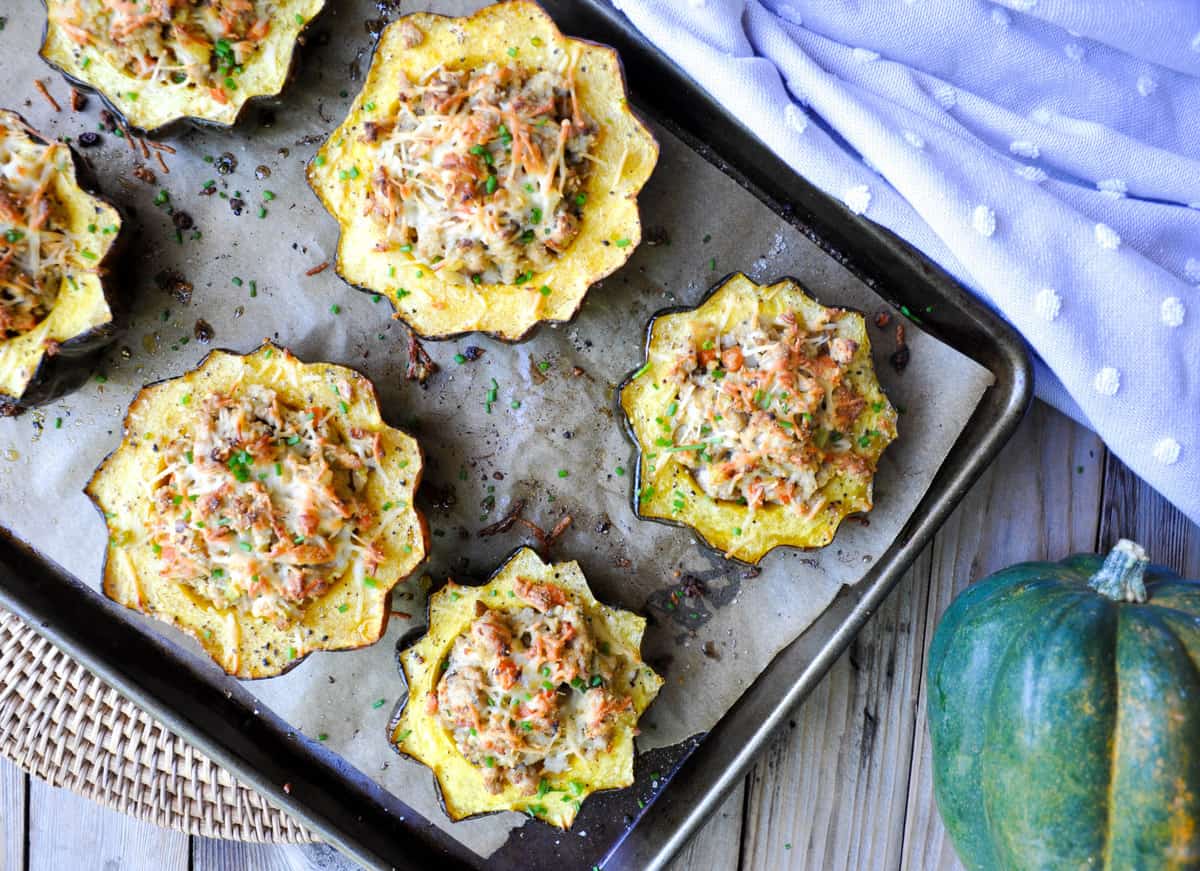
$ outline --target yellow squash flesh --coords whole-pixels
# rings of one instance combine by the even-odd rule
[[[787,278],[769,286],[759,286],[739,272],[726,280],[697,308],[674,310],[657,315],[650,324],[645,365],[626,380],[620,392],[620,404],[638,453],[634,497],[637,516],[692,527],[706,543],[728,557],[756,565],[771,549],[783,545],[807,549],[823,547],[833,539],[842,520],[852,513],[869,511],[873,504],[873,472],[864,476],[845,472],[834,476],[819,492],[828,502],[809,519],[780,504],[768,504],[753,510],[735,501],[714,499],[700,488],[689,469],[656,443],[663,433],[656,419],[669,418],[668,408],[677,396],[668,375],[680,355],[692,344],[696,324],[711,326],[710,333],[755,315],[771,321],[786,311],[794,311],[801,322],[813,323],[825,308],[805,294],[798,282]],[[873,471],[883,450],[896,436],[896,412],[878,383],[871,357],[871,345],[862,314],[847,311],[838,321],[837,334],[858,343],[847,380],[868,404],[846,433],[854,452],[867,460]],[[863,447],[859,440],[869,431],[876,433]]]
[[[237,87],[227,90],[226,102],[222,103],[213,97],[207,88],[192,82],[177,83],[164,73],[152,81],[134,76],[96,47],[82,46],[71,38],[66,28],[56,20],[55,9],[71,0],[45,0],[49,9],[44,39],[40,52],[42,58],[72,80],[97,91],[124,119],[128,125],[143,131],[154,132],[182,119],[191,119],[222,126],[233,126],[246,103],[254,98],[277,96],[287,84],[297,43],[305,28],[322,10],[326,0],[277,0],[269,32],[235,78]]]
[[[307,171],[310,185],[341,227],[336,268],[344,280],[362,289],[387,296],[400,318],[425,338],[443,338],[478,330],[512,342],[524,338],[539,321],[568,321],[578,310],[590,286],[626,263],[642,237],[636,196],[651,174],[658,157],[658,143],[628,107],[622,70],[615,49],[563,36],[549,16],[535,3],[512,0],[483,8],[468,18],[451,18],[417,12],[392,23],[381,36],[366,81],[344,122],[318,152]],[[398,82],[404,77],[416,82],[440,64],[452,69],[474,69],[492,62],[509,63],[511,49],[522,64],[532,69],[556,68],[564,53],[578,55],[576,79],[581,106],[601,128],[593,153],[597,161],[587,178],[580,234],[552,266],[519,285],[461,283],[440,279],[434,270],[397,246],[376,250],[378,235],[373,219],[364,213],[365,194],[371,182],[369,144],[363,141],[363,122],[381,122],[395,116],[398,104]]]
[[[352,369],[323,363],[304,364],[285,350],[268,343],[246,356],[220,350],[211,352],[195,371],[143,388],[129,407],[122,443],[99,467],[85,490],[106,518],[109,536],[103,579],[104,593],[118,603],[174,625],[193,636],[227,673],[246,679],[279,675],[313,651],[355,648],[372,644],[384,634],[390,610],[390,591],[423,561],[429,544],[425,519],[413,506],[413,496],[422,474],[422,454],[415,439],[381,421],[375,390],[367,378]],[[149,534],[154,507],[152,482],[163,464],[156,447],[190,430],[202,396],[233,391],[239,385],[257,384],[273,389],[283,402],[298,407],[324,406],[331,418],[382,437],[383,460],[368,478],[365,500],[378,516],[385,501],[404,507],[374,539],[384,557],[372,576],[373,584],[356,581],[351,569],[322,594],[306,604],[298,621],[286,627],[228,608],[219,608],[186,585],[162,577]],[[339,378],[351,384],[353,398],[344,412],[339,408],[339,397],[328,385]]]
[[[65,209],[66,231],[72,241],[72,252],[66,265],[56,299],[47,317],[31,330],[9,339],[0,339],[0,405],[35,405],[50,401],[80,380],[63,371],[110,343],[117,335],[113,309],[106,291],[113,253],[122,229],[122,217],[115,207],[82,188],[72,152],[65,144],[50,145],[30,129],[18,114],[0,109],[0,128],[17,134],[17,155],[27,155],[31,163],[50,146],[58,149],[61,156],[51,185],[52,194]]]
[[[408,690],[400,716],[392,727],[391,740],[399,751],[427,765],[435,776],[445,810],[453,821],[484,813],[506,810],[525,812],[560,828],[570,828],[584,797],[598,790],[626,787],[633,783],[634,738],[637,720],[655,698],[663,680],[641,660],[640,647],[646,620],[633,613],[605,606],[596,600],[576,562],[545,564],[531,548],[521,548],[483,586],[469,587],[451,583],[430,597],[428,633],[403,652],[400,659]],[[496,795],[485,791],[482,773],[459,752],[452,734],[425,707],[425,699],[434,691],[455,640],[476,620],[476,601],[496,610],[515,611],[528,606],[510,593],[517,578],[553,584],[563,590],[589,620],[589,628],[598,642],[607,642],[613,652],[622,654],[622,666],[613,683],[629,687],[634,709],[620,716],[610,751],[590,760],[573,756],[563,772],[543,774],[551,789],[540,796],[524,795],[512,784]]]

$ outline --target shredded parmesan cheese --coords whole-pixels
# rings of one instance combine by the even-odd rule
[[[58,199],[54,183],[64,148],[57,144],[37,145],[30,142],[25,131],[0,125],[0,339],[14,338],[33,329],[48,315],[58,296],[68,265],[67,261],[72,249],[65,208]]]
[[[490,610],[482,600],[476,603],[476,618],[454,643],[429,703],[465,758],[482,771],[485,788],[496,794],[511,784],[530,796],[538,790],[542,773],[566,770],[571,757],[590,759],[609,750],[619,718],[634,709],[628,686],[615,686],[614,676],[621,672],[621,651],[613,651],[607,642],[597,639],[578,605],[555,585],[518,578],[513,588],[523,607],[515,611]]]
[[[691,345],[678,357],[670,377],[676,387],[676,395],[658,422],[663,432],[658,445],[690,470],[699,487],[714,499],[736,501],[753,509],[768,504],[786,505],[802,516],[813,516],[824,505],[818,492],[835,475],[848,469],[869,472],[868,461],[853,450],[853,425],[867,404],[847,377],[859,345],[838,333],[838,313],[822,315],[820,323],[806,325],[791,311],[770,323],[756,314],[730,326],[727,320],[698,328]],[[865,449],[878,434],[868,431],[857,436]]]
[[[115,68],[146,82],[206,89],[217,102],[228,102],[229,92],[237,90],[237,78],[268,36],[274,19],[284,15],[277,2],[266,0],[49,0],[49,14],[75,44],[102,54]]]
[[[362,137],[370,146],[370,167],[342,169],[343,180],[351,181],[369,172],[367,209],[382,234],[381,248],[407,250],[439,274],[461,282],[521,284],[535,271],[545,269],[569,246],[579,232],[592,156],[588,153],[599,128],[581,111],[575,91],[573,63],[559,71],[531,70],[519,64],[502,66],[492,63],[472,71],[455,71],[439,65],[416,82],[402,82],[395,116],[364,121]],[[369,115],[373,103],[362,108]]]
[[[382,526],[364,497],[368,479],[379,468],[380,435],[346,426],[322,405],[295,409],[268,388],[250,384],[235,394],[215,394],[203,399],[183,396],[180,403],[197,403],[194,431],[182,433],[162,450],[166,465],[154,484],[155,523],[151,540],[163,576],[188,584],[219,607],[230,607],[286,626],[295,621],[306,603],[353,570],[357,581],[370,584],[381,557],[373,542]],[[352,388],[346,380],[323,383],[317,378],[320,388],[351,399]]]

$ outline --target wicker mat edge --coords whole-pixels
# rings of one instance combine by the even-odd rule
[[[34,776],[136,818],[196,836],[256,842],[301,843],[316,841],[315,836],[276,806],[166,728],[12,614],[0,610],[0,754]]]

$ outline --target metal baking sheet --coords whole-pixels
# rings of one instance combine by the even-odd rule
[[[204,351],[194,339],[193,320],[203,317],[216,329],[216,345],[274,336],[304,356],[359,365],[379,384],[385,415],[433,443],[424,501],[435,530],[432,576],[484,574],[516,542],[510,537],[479,543],[472,534],[522,497],[543,526],[570,512],[577,523],[552,556],[580,559],[602,598],[652,613],[648,653],[673,684],[648,719],[649,745],[665,745],[640,758],[637,786],[590,801],[570,835],[505,815],[450,827],[432,802],[427,773],[387,752],[382,731],[399,686],[390,652],[396,640],[420,624],[420,587],[403,590],[395,606],[416,618],[395,621],[384,641],[368,652],[314,657],[283,679],[238,686],[154,626],[104,604],[113,637],[133,633],[120,649],[105,645],[100,671],[187,735],[248,778],[309,818],[361,860],[388,867],[414,858],[412,839],[468,863],[507,866],[595,865],[610,853],[612,864],[631,868],[663,861],[765,735],[764,726],[816,681],[1009,429],[1028,394],[1023,354],[981,309],[909,251],[771,167],[771,158],[720,112],[598,4],[549,3],[568,32],[621,42],[639,108],[647,111],[663,144],[663,161],[642,202],[651,240],[627,267],[595,291],[578,321],[515,349],[480,339],[429,346],[445,370],[423,391],[405,382],[402,332],[331,275],[304,277],[302,272],[332,253],[332,223],[299,181],[303,162],[342,114],[367,61],[376,8],[347,2],[331,12],[301,60],[301,78],[276,111],[256,114],[238,133],[191,132],[169,141],[180,151],[152,188],[127,173],[137,154],[113,137],[93,159],[117,199],[139,206],[143,256],[127,350],[107,361],[107,382],[13,425],[8,466],[0,465],[0,519],[94,586],[103,526],[79,524],[87,505],[76,492],[95,461],[114,444],[121,412],[137,385],[193,366]],[[902,380],[883,372],[890,391],[925,410],[920,391],[937,381],[926,371],[942,350],[933,335],[979,359],[995,383],[965,425],[977,450],[937,458],[908,505],[894,503],[923,455],[909,449],[881,472],[876,523],[843,531],[814,567],[798,554],[777,554],[754,581],[695,548],[686,532],[636,523],[615,465],[631,466],[630,450],[611,414],[610,386],[639,360],[641,327],[650,311],[665,304],[693,301],[728,268],[744,268],[760,279],[794,271],[827,303],[877,304],[865,287],[929,315],[929,332],[913,330],[914,368]],[[718,732],[753,723],[736,758],[719,758],[731,742],[698,740],[724,710],[697,711],[682,702],[698,668],[733,701],[791,635],[756,651],[719,639],[722,662],[700,660],[703,631],[734,630],[771,590],[786,592],[792,579],[806,592],[776,625],[794,635],[834,598],[833,607],[770,665]],[[184,673],[193,691],[228,691],[239,736],[216,719],[208,731],[194,701],[165,699],[163,681]],[[49,631],[93,663],[98,650],[71,634],[65,614],[97,608],[93,594],[75,592],[55,606]],[[195,285],[191,303],[183,306],[154,287],[153,276],[166,265],[178,268]],[[23,109],[48,132],[71,136],[96,116],[57,116],[33,102]],[[710,593],[681,613],[670,607],[680,571],[707,581]],[[190,213],[204,239],[175,241],[169,208]],[[128,648],[136,643],[155,645],[171,668],[161,678]],[[480,409],[492,377],[502,383],[502,409],[490,419]],[[30,495],[16,487],[39,459],[47,487]],[[934,438],[939,420],[901,419],[902,432]],[[3,591],[26,614],[47,614],[13,592],[23,585],[12,578]],[[453,356],[472,344],[485,350],[480,361],[459,367]],[[9,30],[35,44],[38,22],[10,23]],[[689,111],[703,124],[707,146],[689,136]],[[227,151],[239,164],[228,177],[214,171]],[[512,431],[522,431],[525,465],[513,458]],[[353,797],[341,811],[322,800],[339,791]],[[292,752],[317,769],[300,781]],[[225,197],[197,194],[208,175]],[[472,3],[442,2],[428,5],[456,13]],[[404,849],[377,836],[406,832]],[[942,470],[915,512],[913,506],[938,467]],[[241,216],[232,216],[232,199],[248,201]],[[690,613],[701,613],[700,631],[685,624]],[[251,723],[261,741],[243,747]]]

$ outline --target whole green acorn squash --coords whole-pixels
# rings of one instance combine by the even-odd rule
[[[1200,869],[1200,583],[1150,565],[1141,546],[1122,539],[1108,556],[1076,555],[1061,561],[1024,563],[1005,569],[965,591],[949,608],[935,632],[928,665],[930,730],[933,750],[935,792],[942,817],[963,863],[970,869]]]

